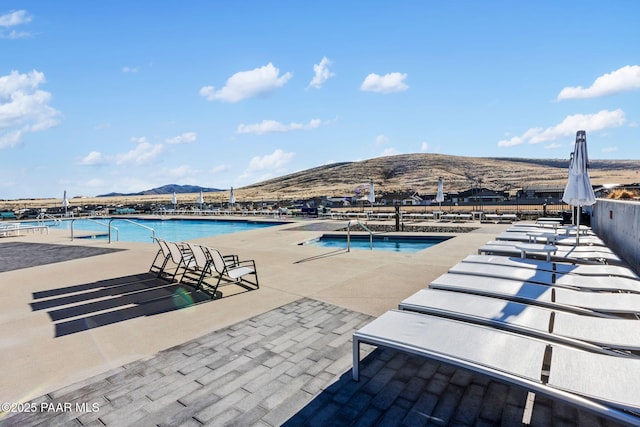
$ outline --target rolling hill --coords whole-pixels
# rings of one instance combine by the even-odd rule
[[[376,192],[407,191],[416,191],[422,194],[432,194],[436,192],[438,177],[443,177],[446,192],[459,191],[479,186],[497,190],[507,190],[521,188],[528,185],[565,185],[567,178],[568,160],[553,159],[499,158],[482,158],[422,153],[381,157],[355,162],[334,163],[278,177],[238,189],[237,194],[245,200],[304,198],[326,195],[331,196],[352,195],[356,187],[368,183],[370,178],[374,180]],[[640,160],[592,160],[589,171],[593,185],[640,182]]]

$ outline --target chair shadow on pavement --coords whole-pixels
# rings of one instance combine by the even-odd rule
[[[177,283],[171,283],[151,273],[142,273],[32,293],[34,301],[30,303],[32,311],[46,310],[55,326],[55,338],[144,316],[150,316],[189,307],[222,298],[223,294],[219,290],[213,297],[208,293]],[[229,296],[239,293],[232,292]]]

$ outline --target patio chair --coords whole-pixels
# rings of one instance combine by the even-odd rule
[[[565,311],[483,296],[432,289],[423,289],[403,300],[399,305],[398,309],[412,311],[485,325],[582,348],[600,353],[638,357],[629,353],[621,353],[621,351],[640,351],[640,323],[637,319],[607,318],[581,315]]]
[[[182,243],[170,242],[160,239],[156,239],[160,247],[158,252],[150,269],[151,272],[157,272],[157,276],[165,278],[173,282],[182,268],[182,275],[188,263],[191,262],[192,254],[188,251]],[[157,259],[163,259],[162,264],[159,268],[156,264]],[[173,265],[170,270],[167,268],[170,261]]]
[[[527,259],[497,255],[469,255],[462,260],[462,262],[497,265],[504,265],[535,270],[553,272],[560,274],[567,274],[579,276],[621,277],[636,280],[640,280],[640,276],[628,267],[622,266],[594,264],[578,264],[567,262],[548,262],[529,258]]]
[[[149,273],[155,273],[159,276],[162,274],[171,257],[170,251],[165,241],[161,239],[156,238],[155,240],[158,244],[159,248],[153,260],[149,269]],[[159,260],[160,264],[156,264]]]
[[[429,288],[474,294],[531,304],[587,315],[602,315],[606,316],[635,315],[640,312],[640,294],[604,292],[589,292],[527,282],[497,278],[458,274],[445,273],[434,280],[429,284]]]
[[[535,270],[528,268],[520,268],[516,266],[493,264],[483,264],[462,262],[455,265],[449,269],[449,273],[460,274],[467,274],[488,277],[494,277],[562,287],[594,291],[622,292],[640,293],[640,281],[632,279],[619,277],[593,276],[583,276],[571,275],[554,272]]]
[[[558,246],[554,254],[549,256],[552,261],[559,261],[581,263],[592,263],[619,265],[625,265],[627,264],[607,247],[587,246]],[[478,249],[478,254],[497,254],[510,256],[513,255],[518,255],[522,252],[516,246],[514,242],[493,240],[488,242]],[[533,254],[526,254],[535,257],[541,255]]]
[[[538,393],[560,400],[616,421],[631,425],[638,425],[640,421],[640,400],[635,379],[640,378],[640,359],[614,356],[589,352],[581,349],[484,326],[445,318],[410,312],[391,310],[353,333],[353,379],[359,381],[360,343],[390,348],[424,357],[528,389],[532,398]]]
[[[197,290],[200,289],[214,297],[217,289],[217,285],[211,285],[205,280],[208,276],[218,278],[219,275],[212,265],[213,261],[209,253],[209,248],[200,245],[189,243],[185,243],[186,248],[190,251],[191,257],[187,262],[184,274],[182,275],[181,282],[191,285]],[[222,255],[226,267],[231,268],[235,267],[238,263],[238,255]],[[213,292],[204,288],[203,285],[213,288]]]
[[[185,270],[180,280],[181,283],[185,283],[185,278],[196,290],[200,289],[206,276],[211,273],[210,265],[210,261],[204,249],[199,245],[189,243],[185,243],[185,245],[191,255],[191,256],[185,266]]]
[[[206,253],[210,262],[210,266],[217,274],[218,279],[216,284],[212,286],[215,292],[220,284],[224,282],[229,283],[234,283],[248,285],[252,287],[259,288],[258,276],[256,266],[254,260],[239,260],[237,256],[224,256],[216,249],[203,246],[202,248]],[[254,280],[249,280],[252,275]]]

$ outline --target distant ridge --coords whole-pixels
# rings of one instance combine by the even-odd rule
[[[458,156],[433,153],[417,153],[386,156],[353,162],[343,162],[324,165],[274,178],[237,189],[248,200],[258,200],[265,198],[298,198],[303,199],[316,196],[334,196],[353,195],[355,188],[368,183],[371,178],[375,182],[376,194],[400,191],[417,192],[421,194],[436,194],[438,177],[444,178],[445,192],[463,191],[477,186],[496,190],[507,191],[528,186],[564,186],[567,181],[569,152],[566,159],[522,158],[497,158]],[[599,160],[591,159],[589,171],[593,185],[640,182],[640,160]]]
[[[386,156],[352,162],[340,162],[319,166],[270,179],[243,187],[235,187],[235,196],[241,200],[264,200],[305,199],[322,196],[342,197],[353,195],[356,188],[368,185],[370,178],[374,181],[376,195],[388,192],[416,192],[420,194],[436,194],[438,177],[443,177],[446,193],[459,192],[475,187],[481,187],[503,191],[515,190],[528,186],[564,186],[567,180],[568,159],[523,158],[492,158],[457,156],[432,153],[414,153]],[[589,171],[593,185],[635,183],[640,182],[640,160],[601,160],[591,159]],[[132,194],[112,193],[95,197],[121,196],[162,195],[177,193],[221,192],[226,190],[196,186],[172,184]]]
[[[178,193],[176,194],[186,193],[211,192],[218,192],[226,190],[189,185],[184,185],[171,184],[135,193],[116,193],[116,192],[95,196],[98,197],[111,197],[118,196],[116,197],[130,196],[153,195]]]

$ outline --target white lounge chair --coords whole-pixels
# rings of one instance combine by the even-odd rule
[[[468,274],[477,276],[494,277],[540,284],[594,291],[625,292],[640,293],[640,281],[632,279],[619,277],[591,276],[579,276],[546,271],[536,270],[528,268],[520,268],[513,266],[494,264],[483,264],[466,262],[462,262],[455,265],[449,269],[449,273],[460,274]]]
[[[259,289],[259,285],[256,266],[254,260],[237,260],[230,262],[216,249],[208,247],[203,247],[210,261],[210,266],[217,274],[218,279],[216,285],[214,285],[214,292],[222,282],[230,282],[249,285]],[[248,279],[253,275],[253,280]]]
[[[529,242],[535,240],[547,240],[552,239],[554,244],[558,245],[571,246],[575,245],[576,241],[575,236],[571,236],[553,233],[548,230],[514,231],[508,230],[496,236],[496,240],[501,241],[510,241]],[[585,236],[580,238],[580,246],[607,246],[598,236]],[[539,233],[539,237],[535,236]]]
[[[556,246],[556,254],[550,255],[551,260],[571,262],[594,263],[621,265],[627,264],[612,251],[606,247],[586,246]],[[501,241],[494,241],[488,242],[478,249],[478,254],[520,255],[521,251],[516,246],[515,242]],[[527,254],[534,257],[538,254]]]
[[[640,359],[612,356],[589,352],[575,348],[480,325],[405,311],[389,311],[357,331],[353,335],[353,380],[359,380],[360,344],[364,343],[387,347],[432,359],[525,388],[580,407],[602,416],[631,425],[640,425],[640,417],[629,412],[640,413],[640,397],[636,379],[640,377]]]
[[[155,240],[159,246],[158,252],[156,254],[153,260],[149,269],[149,272],[156,273],[159,277],[164,274],[164,270],[171,259],[171,253],[167,244],[164,240],[156,238]]]
[[[215,269],[213,263],[213,258],[211,255],[211,249],[200,245],[189,243],[184,243],[192,256],[186,265],[185,271],[181,278],[181,282],[194,286],[196,290],[200,289],[209,294],[214,298],[220,281],[219,273]],[[238,259],[237,255],[222,256],[225,266],[232,269],[238,265]],[[217,278],[217,282],[214,286],[206,281],[207,277]],[[202,285],[206,285],[209,289],[205,289]]]
[[[640,347],[640,321],[633,319],[593,317],[521,303],[476,295],[432,289],[423,289],[403,300],[399,305],[399,309],[419,312],[502,328],[526,335],[530,335],[583,348],[587,350],[610,354],[610,349],[639,351]]]
[[[150,269],[151,272],[157,272],[157,276],[166,278],[173,282],[182,269],[182,275],[187,266],[191,261],[192,255],[184,245],[180,243],[166,241],[161,239],[156,239],[160,247]],[[157,259],[163,259],[162,264],[159,268],[156,264]],[[173,264],[171,269],[168,269],[169,261]]]
[[[621,266],[594,264],[580,264],[561,262],[549,262],[533,259],[526,259],[496,255],[469,255],[462,260],[462,262],[497,265],[504,265],[534,270],[554,272],[561,274],[567,274],[581,276],[622,277],[640,281],[640,277],[634,271],[629,268]]]
[[[437,278],[429,284],[430,288],[475,294],[548,307],[588,315],[596,315],[600,313],[606,315],[618,314],[633,315],[640,313],[640,294],[601,292],[588,292],[513,280],[458,274],[445,273]]]

